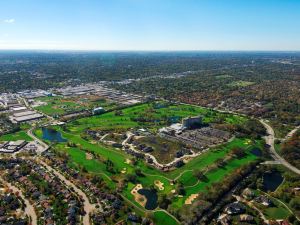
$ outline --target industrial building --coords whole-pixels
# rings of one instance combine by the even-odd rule
[[[13,141],[5,142],[0,144],[0,152],[3,153],[13,153],[20,150],[21,149],[27,145],[27,142],[23,140],[19,140],[17,141]]]
[[[10,116],[11,121],[16,123],[20,123],[29,121],[36,120],[40,119],[44,117],[45,116],[41,114],[36,112],[37,111],[29,110],[25,110],[27,111],[23,111],[15,113]]]

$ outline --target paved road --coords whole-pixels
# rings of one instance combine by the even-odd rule
[[[21,190],[14,186],[8,182],[7,182],[1,178],[0,177],[0,181],[7,185],[9,189],[13,191],[15,194],[18,193],[18,196],[22,198],[24,202],[25,206],[24,212],[30,217],[31,221],[30,225],[37,225],[37,216],[34,208],[32,204],[26,199]]]
[[[300,170],[295,167],[289,163],[277,153],[274,147],[274,143],[275,137],[273,128],[263,120],[261,119],[260,121],[262,124],[267,130],[268,136],[265,136],[266,143],[269,145],[270,145],[271,156],[275,159],[274,160],[279,162],[284,166],[295,173],[299,175],[300,175]]]
[[[74,189],[74,190],[78,195],[82,197],[84,206],[84,209],[86,213],[83,218],[83,224],[86,225],[90,225],[90,215],[96,208],[95,209],[95,204],[91,204],[88,198],[85,193],[70,181],[63,175],[59,172],[41,160],[39,160],[39,163],[45,167],[50,171],[52,172],[69,187]],[[101,210],[100,207],[99,210]]]
[[[290,138],[296,133],[299,128],[300,130],[300,126],[295,127],[292,131],[291,131],[287,134],[283,140],[286,140]]]
[[[49,147],[49,146],[34,135],[32,131],[33,131],[34,128],[30,128],[27,132],[28,137],[29,136],[36,142],[41,146],[41,150],[39,150],[39,152],[43,152],[47,150]]]

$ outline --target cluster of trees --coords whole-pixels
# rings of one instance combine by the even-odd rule
[[[2,52],[0,55],[0,92],[17,91],[23,89],[60,87],[66,84],[78,84],[83,82],[108,81],[120,81],[126,79],[139,78],[139,81],[126,84],[115,83],[115,87],[133,92],[153,94],[170,99],[207,106],[217,106],[222,103],[225,108],[242,109],[245,114],[274,118],[282,122],[299,124],[300,103],[298,99],[300,92],[299,85],[300,63],[300,55],[296,53],[204,53],[197,52],[155,53],[60,53]],[[286,60],[292,63],[281,63]]]
[[[12,123],[9,119],[7,114],[0,114],[0,135],[11,133],[14,133],[20,130],[20,126],[17,124]]]
[[[196,199],[192,205],[188,206],[184,206],[178,211],[173,213],[178,215],[181,220],[185,224],[193,224],[204,223],[208,222],[210,218],[208,218],[211,213],[213,209],[216,205],[221,203],[223,199],[238,183],[242,181],[244,177],[245,177],[255,169],[257,162],[253,162],[246,165],[237,170],[231,175],[226,177],[219,182],[215,183],[209,187],[206,193],[201,195]]]
[[[121,84],[115,85],[115,87],[132,92],[153,94],[167,99],[211,107],[216,107],[220,106],[235,110],[239,110],[250,115],[272,118],[285,123],[296,124],[300,123],[299,112],[300,114],[300,104],[298,96],[300,95],[299,82],[300,67],[298,63],[288,65],[280,63],[274,63],[270,58],[276,58],[276,55],[270,56],[267,60],[264,56],[256,57],[245,55],[245,57],[238,56],[236,60],[227,56],[225,58],[232,63],[225,66],[217,59],[215,62],[215,68],[211,67],[206,69],[200,70],[188,76],[171,78],[157,77],[142,80],[128,84]],[[299,61],[298,55],[295,60]],[[249,63],[248,59],[254,60]],[[284,58],[284,55],[277,56]]]
[[[282,144],[281,151],[283,157],[292,164],[300,169],[300,130],[298,130],[291,138]]]

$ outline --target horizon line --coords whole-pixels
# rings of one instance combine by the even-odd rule
[[[300,52],[300,48],[299,50],[242,50],[244,49],[238,50],[229,50],[231,49],[225,50],[206,50],[204,49],[200,50],[194,49],[196,50],[181,49],[183,50],[178,49],[170,50],[159,49],[155,50],[142,50],[144,49],[137,50],[131,49],[133,50],[121,49],[118,50],[114,49],[110,49],[112,50],[106,49],[56,49],[42,49],[44,48],[38,49],[31,49],[27,48],[29,49],[0,49],[0,52],[9,51],[36,51],[57,52],[281,52],[296,53]]]

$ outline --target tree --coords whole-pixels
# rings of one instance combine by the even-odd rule
[[[295,198],[291,200],[289,204],[292,208],[296,210],[300,210],[300,198]]]
[[[195,170],[194,169],[193,174],[198,180],[203,181],[207,179],[207,178],[203,172],[199,170]]]
[[[170,203],[171,205],[171,200],[168,198],[166,194],[163,194],[159,196],[158,199],[158,203],[159,207],[163,209],[167,209],[169,205]]]
[[[136,183],[137,179],[137,176],[134,174],[127,174],[126,176],[126,180],[132,183]]]
[[[139,169],[135,169],[135,173],[137,176],[144,177],[144,175],[141,170],[142,169],[137,168]]]
[[[244,157],[245,157],[246,154],[244,149],[240,148],[233,148],[231,151],[231,153],[235,156],[240,159]]]

